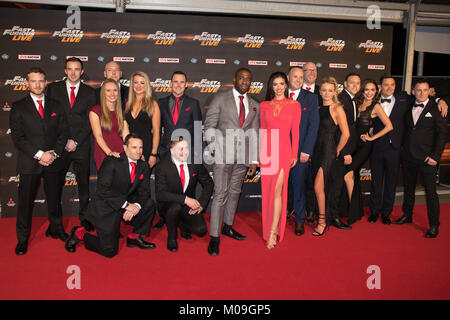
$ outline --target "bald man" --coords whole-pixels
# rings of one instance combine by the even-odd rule
[[[125,104],[128,97],[129,89],[129,87],[120,84],[120,80],[122,77],[122,73],[120,65],[116,62],[114,61],[110,61],[105,65],[104,74],[104,78],[107,79],[113,79],[119,84],[121,97],[122,107],[123,111],[125,108]],[[97,104],[100,103],[100,92],[101,86],[98,88],[96,88],[96,96]]]

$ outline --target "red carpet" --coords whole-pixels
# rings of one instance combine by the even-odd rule
[[[246,241],[238,241],[222,236],[219,257],[212,257],[207,254],[208,237],[179,240],[179,251],[175,253],[169,252],[166,247],[167,230],[153,230],[148,240],[156,243],[157,249],[147,251],[126,247],[122,238],[119,253],[113,260],[88,251],[80,244],[75,254],[66,253],[62,241],[48,238],[44,235],[48,223],[45,218],[34,218],[32,234],[28,253],[24,256],[15,256],[14,251],[16,242],[14,218],[0,218],[0,299],[215,299],[269,299],[273,300],[336,299],[450,299],[450,260],[448,247],[450,242],[450,204],[443,204],[441,208],[441,224],[439,237],[435,239],[424,239],[424,233],[428,227],[425,205],[416,206],[413,224],[384,226],[378,220],[376,224],[368,224],[367,216],[355,224],[352,230],[344,231],[332,228],[322,237],[313,237],[311,228],[307,226],[305,235],[298,237],[293,234],[293,220],[288,223],[284,241],[271,251],[267,250],[261,238],[261,213],[238,213],[235,224],[236,230],[248,236]],[[81,271],[81,289],[69,290],[65,284],[70,275],[66,271],[70,265],[78,265]],[[372,273],[368,274],[366,269],[372,265],[378,265],[381,271],[381,289],[368,290],[366,282]],[[67,232],[78,221],[75,217],[66,217],[64,222]],[[402,214],[397,206],[391,218],[397,218]],[[130,227],[122,224],[122,233],[128,232]]]

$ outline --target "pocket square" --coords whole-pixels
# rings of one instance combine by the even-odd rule
[[[307,110],[306,106],[304,109],[303,107],[303,110]]]
[[[424,116],[427,117],[432,117],[431,113],[429,112]]]
[[[195,173],[192,174],[193,177],[198,175]]]
[[[189,106],[187,109],[186,107],[186,111],[190,111],[191,109]]]
[[[253,110],[254,111],[256,112],[256,107],[254,107]]]
[[[143,180],[143,175],[142,173],[139,179],[142,180]]]
[[[52,117],[56,116],[56,113],[52,113],[51,116]]]

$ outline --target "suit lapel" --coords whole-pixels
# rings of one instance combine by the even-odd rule
[[[180,192],[183,193],[183,187],[181,181],[180,175],[179,175],[177,166],[176,165],[169,156],[169,166],[173,167],[172,168],[172,170],[176,176],[177,185]]]
[[[422,111],[415,126],[415,127],[419,126],[422,122],[425,116],[431,109],[433,105],[432,101],[430,99],[429,101]],[[412,112],[411,113],[412,115]]]
[[[229,112],[231,112],[233,116],[233,118],[237,127],[240,127],[239,122],[239,115],[237,111],[236,103],[232,89],[232,90],[229,91],[229,93],[226,98],[225,105],[230,109]]]
[[[256,109],[256,106],[254,106],[254,103],[253,99],[248,96],[247,97],[248,101],[248,105],[249,111],[242,127],[247,127],[249,123],[251,123],[256,114],[256,111],[253,109]]]
[[[27,105],[29,108],[32,115],[35,119],[37,121],[41,121],[42,119],[39,113],[33,100],[29,94],[27,100]],[[45,113],[47,108],[44,105],[44,119],[45,117]]]

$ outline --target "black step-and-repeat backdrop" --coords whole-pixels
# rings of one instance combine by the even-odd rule
[[[80,12],[80,29],[71,29],[67,25],[69,15],[64,11],[9,9],[1,9],[0,16],[0,140],[1,217],[15,217],[17,208],[17,185],[20,178],[15,172],[17,152],[11,141],[9,126],[9,115],[12,103],[26,94],[25,73],[30,67],[39,66],[45,70],[49,81],[63,79],[64,62],[68,56],[76,56],[84,61],[84,82],[95,87],[101,84],[105,62],[113,60],[119,62],[124,75],[123,83],[128,84],[128,77],[133,71],[144,70],[150,77],[155,95],[162,97],[170,93],[170,77],[173,71],[182,70],[188,74],[188,94],[200,101],[204,115],[208,103],[217,91],[231,89],[235,70],[240,67],[247,67],[253,72],[253,82],[250,92],[258,100],[264,100],[266,82],[270,74],[277,70],[287,71],[292,65],[302,65],[309,60],[317,63],[319,78],[329,75],[335,76],[342,87],[345,75],[354,70],[364,78],[368,77],[378,79],[382,74],[390,71],[392,43],[392,26],[384,26],[380,29],[369,30],[364,23],[346,23],[314,22],[295,20],[207,16],[195,15]],[[253,179],[245,182],[238,211],[255,211],[260,209],[259,175]],[[74,174],[69,169],[63,194],[63,209],[65,215],[76,215],[78,211],[78,197]],[[41,187],[35,202],[34,216],[46,216],[45,198]],[[362,168],[361,180],[370,181],[370,168]],[[91,178],[94,191],[96,178],[94,173]]]

